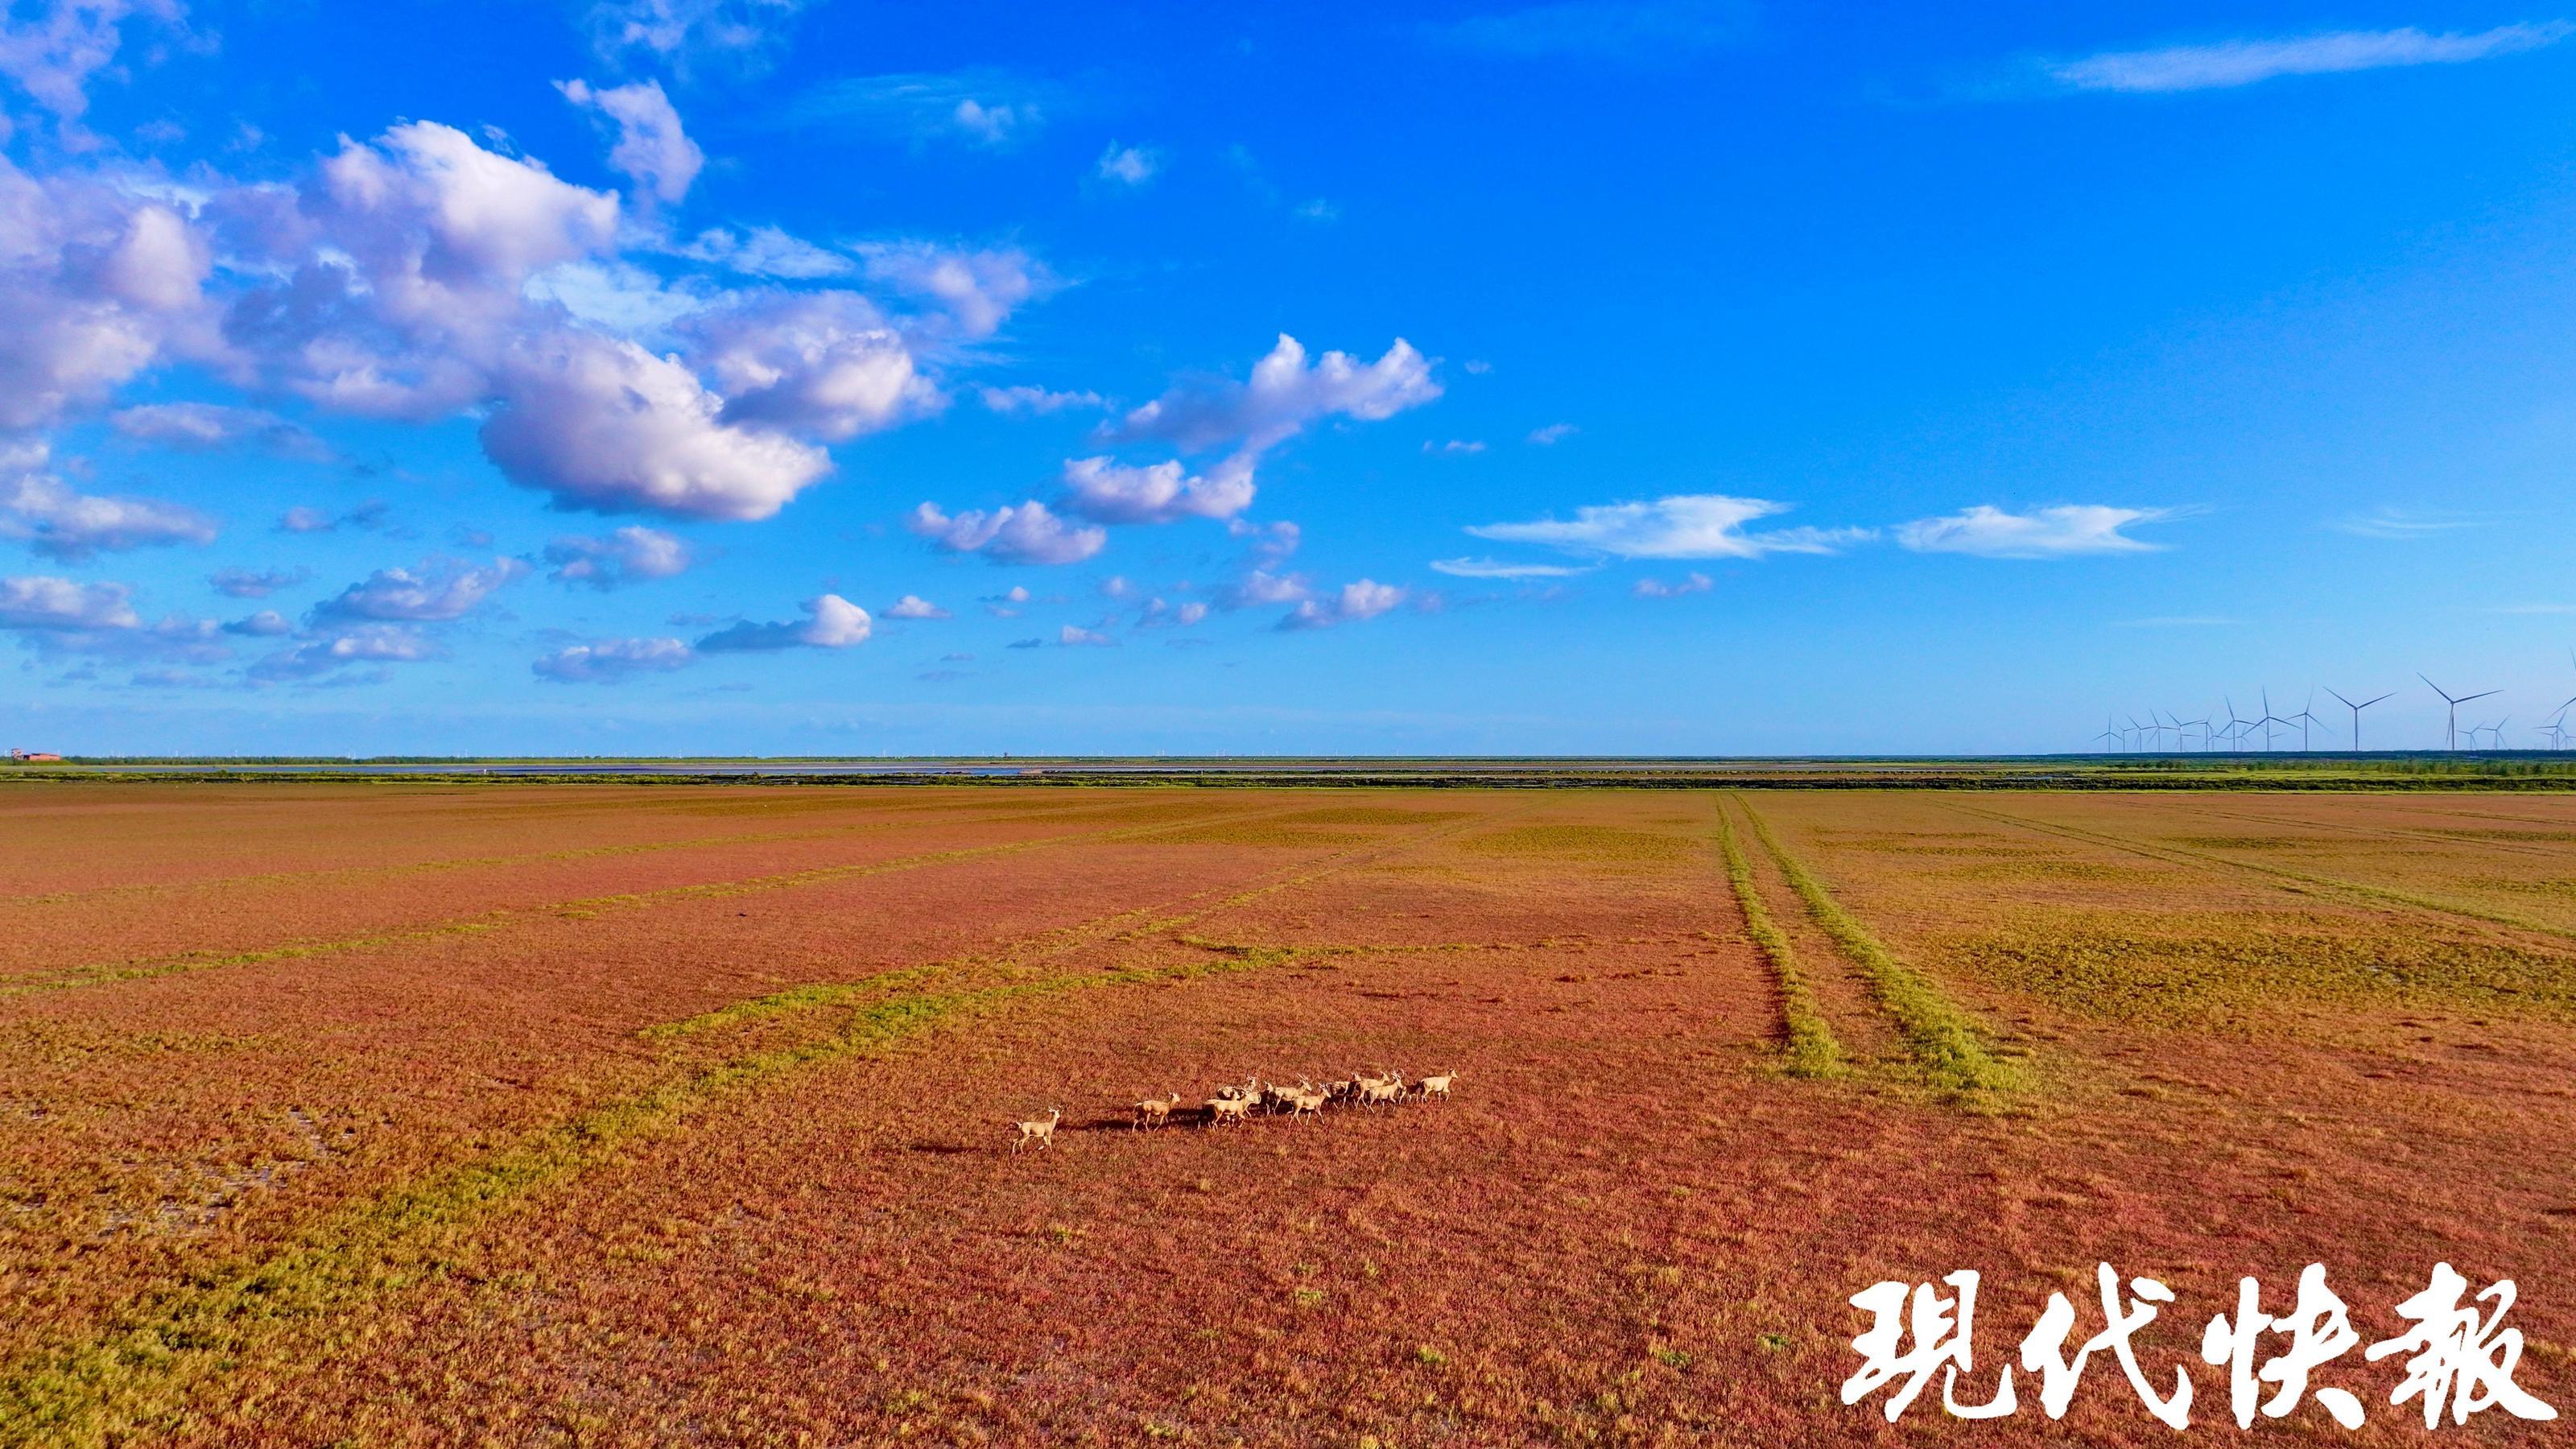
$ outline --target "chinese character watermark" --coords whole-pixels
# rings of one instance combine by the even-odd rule
[[[2446,1407],[2455,1425],[2491,1408],[2528,1420],[2554,1420],[2557,1411],[2513,1382],[2523,1348],[2520,1331],[2501,1325],[2517,1291],[2512,1280],[2499,1280],[2463,1304],[2469,1283],[2447,1263],[2436,1263],[2428,1287],[2394,1308],[2411,1330],[2363,1350],[2368,1363],[2404,1353],[2403,1377],[2388,1397],[2393,1406],[2420,1398],[2427,1428],[2439,1427]],[[2328,1285],[2323,1264],[2310,1264],[2301,1274],[2291,1301],[2278,1316],[2265,1310],[2258,1280],[2241,1279],[2234,1311],[2211,1317],[2200,1339],[2201,1361],[2228,1370],[2228,1407],[2239,1428],[2251,1427],[2258,1415],[2279,1420],[2299,1410],[2304,1400],[2346,1430],[2366,1421],[2361,1398],[2341,1386],[2310,1386],[2311,1374],[2362,1343],[2345,1303]],[[2012,1415],[2019,1403],[2012,1364],[2004,1365],[1982,1401],[1960,1402],[1961,1381],[1974,1375],[1973,1340],[1979,1274],[1960,1270],[1932,1283],[1880,1282],[1851,1297],[1851,1305],[1873,1316],[1871,1326],[1850,1341],[1864,1362],[1842,1385],[1841,1400],[1849,1406],[1892,1384],[1879,1408],[1893,1423],[1939,1375],[1941,1408],[1957,1418],[1982,1419]],[[2187,1428],[2195,1387],[2187,1366],[2173,1366],[2170,1391],[2159,1392],[2156,1374],[2141,1363],[2135,1339],[2176,1296],[2163,1282],[2143,1277],[2126,1281],[2107,1263],[2097,1267],[2102,1327],[2069,1350],[2080,1316],[2064,1294],[2055,1292],[2019,1346],[2018,1368],[2037,1379],[2039,1406],[2052,1420],[2064,1417],[2093,1355],[2107,1350],[2148,1414],[2174,1429]]]

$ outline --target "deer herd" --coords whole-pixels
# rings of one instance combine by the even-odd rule
[[[1202,1128],[1245,1124],[1255,1115],[1287,1115],[1292,1121],[1319,1116],[1331,1107],[1380,1108],[1409,1100],[1448,1099],[1460,1074],[1453,1069],[1409,1081],[1399,1069],[1381,1068],[1376,1074],[1354,1070],[1345,1078],[1319,1083],[1303,1076],[1295,1086],[1253,1078],[1239,1084],[1224,1084],[1199,1103],[1195,1113]],[[1130,1126],[1138,1131],[1166,1127],[1185,1112],[1183,1096],[1177,1091],[1133,1103]],[[1042,1150],[1050,1147],[1063,1113],[1053,1108],[1045,1118],[1014,1123],[1020,1136],[1011,1145],[1013,1153],[1032,1146]]]

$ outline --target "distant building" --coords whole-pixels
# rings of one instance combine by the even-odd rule
[[[63,758],[60,754],[49,752],[31,752],[12,748],[9,752],[9,757],[13,762],[26,763],[60,762]]]

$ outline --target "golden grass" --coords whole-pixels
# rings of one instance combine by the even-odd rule
[[[2353,931],[2351,922],[2322,917],[2093,909],[2078,913],[2024,912],[2011,925],[1947,939],[1938,946],[1945,963],[2082,1016],[2140,1026],[2242,1030],[2275,1017],[2286,1007],[2376,1005],[2397,1010],[2435,1005],[2564,1019],[2576,1017],[2576,962],[2506,942],[2457,940],[2423,933]]]

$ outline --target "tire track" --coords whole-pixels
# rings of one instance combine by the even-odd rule
[[[1848,1071],[1844,1055],[1799,964],[1791,940],[1772,917],[1756,886],[1751,862],[1740,843],[1731,817],[1722,799],[1717,802],[1718,837],[1725,869],[1748,934],[1770,964],[1780,996],[1784,1031],[1782,1070],[1792,1076],[1814,1079],[1836,1077]]]
[[[1860,971],[1877,1000],[1896,1027],[1917,1067],[1937,1086],[1962,1096],[2015,1093],[2028,1088],[2026,1072],[1996,1056],[1974,1018],[1929,979],[1894,955],[1858,918],[1850,914],[1781,842],[1749,802],[1735,798],[1759,840],[1806,906],[1810,916]]]
[[[332,1211],[248,1268],[214,1267],[134,1300],[89,1338],[28,1356],[0,1373],[0,1444],[107,1445],[184,1426],[192,1396],[266,1343],[441,1271],[477,1225],[616,1159],[628,1144],[684,1130],[701,1114],[825,1063],[883,1054],[931,1029],[1075,991],[1190,980],[1286,965],[1302,953],[1295,947],[1236,947],[1187,964],[1070,972],[932,993],[907,992],[853,1008],[823,1036],[728,1057],[601,1103],[501,1148]],[[1121,926],[1168,904],[1131,908],[1026,937],[988,958],[920,968],[923,983],[989,963],[1006,969],[1104,942],[1133,941],[1486,824],[1473,821],[1359,848],[1260,885],[1239,887],[1195,910]],[[766,996],[664,1026],[670,1035],[845,1004],[871,987],[864,981],[760,1011]],[[1204,889],[1173,901],[1184,906],[1212,893]]]

